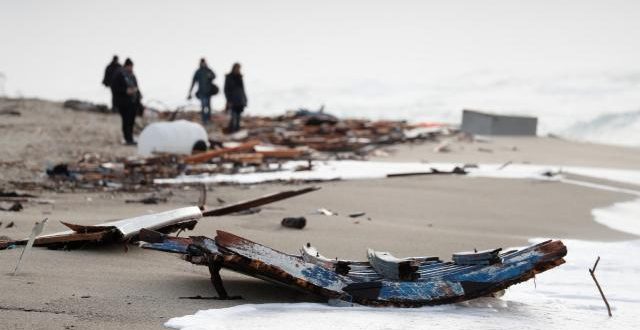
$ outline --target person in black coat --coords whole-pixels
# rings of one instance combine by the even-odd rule
[[[111,85],[113,78],[117,72],[121,67],[118,56],[114,55],[112,60],[109,64],[105,69],[104,75],[102,83],[105,87],[111,87]],[[112,96],[112,112],[117,112],[118,111],[115,104],[115,98],[113,90],[111,90]]]
[[[134,145],[136,144],[133,138],[133,127],[135,123],[136,114],[143,108],[141,102],[142,96],[138,87],[137,79],[133,72],[133,62],[127,57],[123,67],[118,70],[114,76],[111,85],[114,95],[114,100],[122,118],[122,131],[127,145]]]
[[[241,71],[241,65],[238,63],[234,63],[231,71],[225,78],[224,92],[227,102],[227,111],[230,111],[231,116],[228,129],[229,133],[237,132],[240,128],[241,115],[247,105],[247,98],[244,87],[243,78]]]

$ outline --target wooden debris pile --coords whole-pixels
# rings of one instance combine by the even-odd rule
[[[173,178],[181,174],[191,175],[202,174],[231,174],[278,171],[284,162],[291,160],[363,159],[382,146],[403,142],[435,139],[453,132],[448,126],[436,124],[411,125],[403,121],[375,121],[351,119],[342,120],[325,113],[300,110],[277,117],[244,117],[243,122],[244,130],[231,135],[210,135],[211,149],[194,155],[159,154],[146,158],[139,157],[112,159],[107,156],[91,154],[83,155],[77,162],[60,164],[48,169],[47,174],[59,186],[72,188],[133,190],[152,185],[154,179]],[[215,114],[213,119],[214,131],[223,132],[227,121],[225,114]],[[183,117],[191,120],[192,113],[159,113],[160,116]]]
[[[220,141],[237,140],[243,141],[256,140],[270,144],[291,147],[305,147],[316,151],[327,152],[346,152],[355,153],[362,156],[373,150],[377,146],[420,140],[433,140],[440,136],[454,134],[454,129],[448,125],[435,123],[410,124],[405,121],[374,121],[362,119],[341,119],[321,111],[298,110],[288,112],[284,115],[275,117],[253,116],[246,116],[242,118],[242,125],[243,130],[232,135],[219,137]],[[228,116],[222,112],[212,115],[212,121],[215,131],[225,132],[228,122]],[[184,119],[196,121],[199,113],[183,112],[179,113],[161,113],[161,117],[168,120],[175,119]]]

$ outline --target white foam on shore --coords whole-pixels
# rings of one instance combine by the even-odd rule
[[[277,171],[267,172],[229,174],[214,174],[186,175],[165,179],[155,179],[154,184],[214,183],[252,184],[264,182],[285,181],[315,181],[373,179],[385,178],[389,175],[397,174],[426,173],[430,172],[434,169],[445,172],[453,170],[455,166],[462,166],[462,164],[446,163],[392,162],[365,161],[343,160],[339,161],[314,161],[312,170],[298,171],[297,168],[309,164],[305,161],[292,161],[283,163]],[[469,176],[522,179],[554,180],[543,174],[552,171],[558,171],[558,167],[527,165],[510,165],[500,169],[501,164],[488,164],[468,169]]]
[[[160,179],[154,179],[155,184],[212,183],[223,183],[252,184],[264,182],[285,181],[316,181],[339,180],[374,179],[384,178],[392,174],[425,173],[436,169],[440,171],[451,171],[456,166],[463,166],[459,163],[382,162],[378,161],[363,161],[343,160],[341,161],[314,161],[312,170],[299,171],[296,169],[307,165],[307,161],[292,161],[284,163],[276,170],[269,172],[229,174],[215,174],[185,175],[174,178]],[[474,168],[467,168],[468,176],[473,177],[505,178],[510,179],[561,180],[561,175],[550,176],[547,174],[573,174],[598,179],[603,179],[616,182],[640,185],[640,170],[631,170],[589,167],[523,164],[509,164],[505,166],[501,164],[481,164]]]
[[[204,310],[194,314],[170,319],[164,326],[184,330],[261,329],[267,330],[308,329],[399,329],[416,328],[453,329],[475,328],[480,329],[540,329],[544,328],[561,329],[634,329],[637,325],[637,311],[640,307],[640,283],[636,280],[640,271],[640,259],[627,257],[640,252],[640,241],[607,243],[564,240],[569,250],[566,264],[537,276],[535,286],[533,280],[511,287],[503,298],[483,298],[461,304],[411,309],[356,307],[333,307],[323,304],[309,303],[247,304],[228,308]],[[598,278],[613,309],[614,318],[608,318],[605,306],[587,270],[599,254],[602,258],[596,272]]]
[[[630,201],[617,203],[611,206],[592,210],[592,214],[596,222],[613,229],[630,233],[636,235],[640,235],[640,199]]]
[[[640,253],[640,240],[604,243],[575,240],[563,240],[569,251],[566,264],[537,276],[535,284],[531,281],[511,287],[503,298],[482,298],[460,304],[412,309],[353,307],[333,307],[322,304],[305,303],[289,304],[249,304],[220,309],[202,310],[194,314],[170,319],[164,326],[181,330],[272,329],[388,329],[425,328],[450,329],[470,328],[487,329],[539,329],[543,328],[562,329],[637,329],[637,312],[640,308],[640,282],[636,280],[640,272],[640,259],[632,257]],[[640,235],[640,199],[592,210],[595,221],[615,229]],[[512,178],[547,178],[542,173],[560,169],[555,167],[528,165],[513,165],[501,169],[496,165],[483,165],[471,172],[477,176]],[[630,171],[565,167],[563,172],[573,172],[585,176],[623,182],[634,182],[637,173]],[[592,265],[598,255],[602,258],[596,271],[597,277],[612,307],[614,317],[609,318],[604,304],[587,270]],[[533,238],[532,243],[541,241]]]

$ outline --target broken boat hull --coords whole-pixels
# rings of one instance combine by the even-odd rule
[[[417,260],[414,280],[401,280],[390,278],[384,272],[380,273],[368,262],[359,262],[327,259],[318,255],[314,258],[283,253],[226,232],[218,231],[215,239],[203,237],[177,238],[143,229],[141,236],[143,248],[183,254],[184,259],[195,264],[207,265],[212,273],[212,281],[222,299],[226,295],[221,282],[213,279],[219,277],[219,268],[230,269],[250,276],[293,287],[329,299],[338,299],[363,305],[380,306],[415,307],[460,302],[496,293],[510,286],[527,280],[542,272],[562,264],[567,251],[562,241],[547,241],[519,250],[498,254],[498,258],[490,265],[478,264],[458,264],[454,262],[445,262],[431,258],[409,258],[398,261]]]

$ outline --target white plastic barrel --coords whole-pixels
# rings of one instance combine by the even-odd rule
[[[191,154],[193,146],[197,141],[202,140],[208,145],[208,137],[205,129],[199,124],[184,120],[178,120],[171,122],[161,122],[153,123],[145,127],[138,139],[138,154],[142,156],[149,156],[156,152],[179,154]]]

